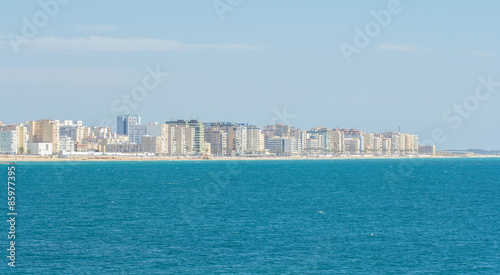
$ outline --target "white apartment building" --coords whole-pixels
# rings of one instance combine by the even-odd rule
[[[18,140],[19,140],[17,131],[13,130],[0,130],[0,154],[4,154],[13,155],[18,154]]]
[[[61,136],[59,140],[59,151],[65,153],[70,153],[75,151],[75,141],[69,137],[63,136]]]
[[[247,152],[255,153],[256,152],[263,152],[264,150],[264,134],[263,134],[261,129],[256,127],[248,127],[247,130]]]

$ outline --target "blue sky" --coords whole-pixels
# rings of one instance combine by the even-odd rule
[[[117,112],[112,105],[141,85],[150,68],[170,73],[158,86],[147,93],[129,112],[143,116],[143,121],[198,118],[204,121],[235,121],[264,126],[272,122],[290,124],[306,130],[316,126],[352,128],[373,132],[399,129],[420,135],[422,140],[430,138],[437,128],[433,141],[440,149],[457,148],[500,149],[497,138],[500,134],[500,92],[491,92],[478,100],[475,90],[481,84],[480,77],[500,83],[500,36],[498,14],[500,2],[496,1],[334,1],[251,1],[247,0],[193,1],[71,1],[41,0],[50,4],[48,12],[36,1],[1,1],[0,6],[0,84],[2,102],[0,121],[11,123],[43,118],[83,120],[86,125],[99,125],[115,119]],[[367,28],[379,24],[363,47],[356,47],[355,38],[357,27],[367,36]],[[357,48],[348,61],[340,47],[347,44]],[[372,13],[392,15],[389,20],[377,22]],[[469,104],[465,114],[453,109],[456,104]],[[219,16],[213,3],[220,7],[231,7]],[[37,29],[22,33],[26,21]],[[17,53],[11,41],[19,42]]]

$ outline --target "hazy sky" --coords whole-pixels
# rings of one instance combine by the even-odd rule
[[[264,126],[271,123],[287,123],[305,130],[319,125],[330,128],[355,128],[372,132],[399,129],[420,135],[422,140],[433,136],[439,149],[468,148],[499,149],[500,123],[500,46],[500,1],[309,1],[208,0],[204,1],[49,1],[14,1],[0,1],[0,83],[1,95],[0,121],[11,123],[43,118],[83,120],[85,125],[98,125],[114,119],[119,113],[128,111],[142,116],[144,122],[197,118],[204,121],[232,121]]]

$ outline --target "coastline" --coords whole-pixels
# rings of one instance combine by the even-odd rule
[[[14,156],[4,155],[0,155],[0,164],[4,163],[21,162],[88,162],[111,161],[194,161],[212,161],[235,160],[253,161],[266,160],[344,160],[349,159],[353,160],[370,159],[437,159],[460,158],[498,158],[498,155],[457,155],[413,156],[352,156],[330,157],[215,157],[208,160],[200,157],[154,157],[132,156],[73,156],[65,158],[60,158],[56,156],[34,156],[20,155]]]

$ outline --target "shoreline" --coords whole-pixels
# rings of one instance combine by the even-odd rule
[[[441,159],[464,158],[500,158],[500,155],[466,155],[462,156],[458,155],[445,156],[447,155],[423,156],[353,156],[331,157],[215,157],[210,159],[206,159],[191,157],[147,157],[125,156],[73,156],[66,158],[59,158],[56,156],[16,156],[0,155],[0,164],[16,162],[105,162],[110,161],[114,162],[139,161],[207,161],[242,160],[248,161],[271,160],[344,160],[348,159],[353,160],[386,159]]]

